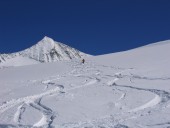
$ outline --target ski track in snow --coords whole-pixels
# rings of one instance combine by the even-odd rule
[[[161,101],[161,97],[159,95],[155,95],[155,98],[154,98],[150,101],[145,104],[143,104],[143,105],[128,111],[129,112],[136,112],[140,110],[146,109],[147,108],[152,107],[160,103]]]
[[[155,96],[152,100],[151,100],[148,102],[140,106],[128,111],[129,112],[135,112],[148,108],[152,107],[160,103],[162,103],[166,102],[170,100],[170,93],[163,90],[149,89],[139,88],[130,86],[122,85],[117,85],[115,82],[119,80],[119,78],[115,78],[114,80],[108,81],[108,82],[107,84],[111,86],[115,86],[120,87],[133,89],[145,91],[150,92],[156,95]],[[124,94],[123,97],[124,99]]]
[[[23,114],[26,108],[23,106],[27,105],[41,112],[42,114],[42,116],[40,120],[33,125],[33,127],[45,127],[50,128],[53,121],[53,120],[56,116],[53,111],[49,108],[41,104],[41,99],[45,96],[51,95],[58,92],[62,89],[64,89],[64,86],[62,85],[56,85],[55,83],[51,82],[60,78],[56,78],[54,79],[43,80],[41,83],[45,85],[46,85],[44,90],[47,90],[47,91],[44,92],[36,95],[27,96],[22,98],[15,99],[9,100],[11,101],[7,101],[2,105],[0,107],[0,113],[2,113],[15,106],[19,104],[21,104],[17,109],[16,114],[15,112],[13,120],[19,125],[22,125],[20,122],[22,118],[22,114]],[[89,86],[98,82],[99,80],[99,79],[86,76],[80,75],[75,77],[82,77],[91,79],[90,81],[81,86],[77,86],[70,89],[66,89],[65,91],[69,91],[80,88],[84,87]],[[49,85],[57,87],[54,89],[48,90]]]
[[[50,127],[53,121],[53,120],[56,116],[56,114],[49,108],[41,104],[41,99],[40,99],[35,103],[31,103],[30,105],[34,108],[41,112],[42,112],[42,117],[38,122],[33,125],[35,127],[43,127],[41,126],[46,127]]]
[[[89,80],[82,85],[81,85],[69,88],[70,89],[66,89],[65,90],[64,85],[59,85],[52,81],[56,81],[60,78],[56,76],[55,78],[51,79],[42,80],[42,84],[46,85],[44,90],[45,92],[38,94],[21,98],[11,100],[6,102],[0,106],[0,114],[17,105],[19,105],[16,112],[14,116],[14,120],[17,124],[22,125],[21,123],[22,115],[24,112],[26,108],[25,106],[27,105],[33,108],[42,113],[42,116],[39,121],[35,123],[32,127],[53,128],[52,124],[54,119],[57,118],[57,113],[54,112],[49,108],[42,104],[41,105],[41,101],[43,97],[58,93],[61,91],[68,92],[72,90],[85,87],[90,86],[97,83],[102,85],[102,78],[104,77],[107,81],[105,84],[111,87],[116,87],[114,88],[117,92],[118,90],[121,95],[117,101],[115,102],[115,106],[119,104],[122,100],[126,100],[126,96],[127,94],[128,93],[118,88],[126,88],[140,91],[140,90],[149,92],[155,94],[155,97],[151,100],[144,104],[135,108],[131,109],[121,113],[125,117],[121,117],[119,112],[117,117],[112,118],[110,115],[99,119],[86,122],[82,122],[69,124],[63,124],[62,128],[76,128],[74,127],[81,128],[81,127],[88,128],[99,127],[103,128],[107,128],[111,127],[116,128],[128,128],[128,126],[122,124],[125,121],[136,117],[137,116],[132,114],[146,109],[153,108],[153,107],[158,105],[166,107],[168,107],[164,105],[170,100],[170,93],[163,90],[149,89],[139,88],[131,86],[123,85],[117,85],[116,82],[127,76],[123,76],[122,73],[126,72],[133,69],[133,68],[128,69],[112,67],[102,65],[101,67],[119,70],[122,70],[112,75],[106,75],[102,74],[102,70],[96,70],[92,65],[83,65],[75,64],[71,65],[73,69],[69,74],[68,72],[68,76],[74,76],[74,77],[87,79]],[[140,79],[146,79],[150,80],[149,78],[142,77],[135,75],[130,76],[133,78]],[[50,90],[48,90],[49,86],[53,86],[54,88]],[[138,127],[146,127],[139,124],[138,123]],[[157,78],[155,79],[159,79],[163,80],[167,78]],[[83,73],[87,73],[88,72],[90,73],[87,75]],[[67,75],[65,75],[65,78],[67,78]],[[154,78],[151,80],[155,80]],[[113,78],[115,79],[110,79]]]
[[[17,104],[24,103],[34,102],[35,100],[47,95],[49,95],[59,91],[59,90],[58,86],[57,88],[53,89],[50,90],[40,94],[29,96],[21,98],[15,99],[11,99],[13,100],[8,101],[2,105],[0,107],[0,113],[2,113],[11,108],[17,105]]]
[[[122,93],[122,94],[120,98],[117,100],[119,101],[123,100],[126,96],[126,93],[119,89],[116,89]]]
[[[36,127],[47,127],[47,128],[51,125],[53,120],[55,117],[55,113],[51,112],[53,111],[49,109],[49,108],[45,106],[40,103],[42,97],[53,94],[59,92],[60,88],[58,87],[54,88],[56,89],[52,89],[40,94],[29,96],[17,99],[13,99],[0,106],[0,113],[2,113],[15,106],[19,104],[23,104],[18,107],[16,112],[14,116],[14,122],[17,122],[15,123],[20,124],[21,118],[22,120],[22,115],[25,110],[25,109],[24,105],[26,104],[34,108],[40,112],[42,113],[42,118],[35,124],[33,125]]]
[[[25,109],[25,104],[23,104],[18,107],[16,112],[14,116],[14,122],[17,122],[15,123],[20,124],[21,118],[22,118],[22,114],[23,114],[26,108]]]
[[[126,75],[124,76],[121,74],[123,73],[133,69],[134,68],[129,68],[131,69],[123,69],[123,71],[115,73],[115,75],[114,76],[110,75],[105,75],[105,76],[109,81],[106,84],[110,86],[122,88],[127,88],[140,91],[140,90],[149,92],[154,94],[155,96],[155,97],[146,103],[142,104],[142,105],[137,107],[133,109],[131,109],[121,113],[123,115],[125,115],[125,117],[118,116],[116,120],[116,116],[112,121],[112,122],[109,121],[111,117],[110,116],[102,117],[101,120],[102,120],[101,123],[103,125],[100,125],[100,121],[98,120],[90,121],[86,122],[82,122],[70,124],[67,124],[63,125],[63,128],[67,128],[67,127],[71,128],[78,127],[78,128],[85,127],[83,128],[87,127],[91,128],[95,127],[110,128],[108,127],[121,128],[130,128],[127,126],[122,124],[124,121],[129,120],[135,118],[137,118],[136,112],[152,108],[153,110],[153,107],[158,105],[159,108],[159,106],[163,108],[163,106],[165,107],[169,107],[164,103],[168,103],[166,102],[170,101],[170,93],[163,90],[149,89],[139,88],[131,86],[121,85],[117,85],[116,82],[120,80],[121,80],[121,78],[127,77]],[[130,78],[129,76],[130,82],[132,78],[144,79],[149,80],[167,80],[170,78],[149,78],[132,76]],[[126,99],[126,92],[123,91],[119,89],[116,89],[122,93],[121,97],[119,98],[115,104],[117,104],[122,100]],[[142,128],[148,128],[148,126],[144,126],[139,124],[136,124],[137,127]],[[96,75],[100,75],[102,71],[98,71],[96,74]],[[111,80],[108,79],[112,78],[115,77],[116,77],[115,79]],[[116,68],[114,67],[109,67],[112,68]],[[106,67],[108,66],[104,66],[102,67]],[[120,67],[119,69],[121,69]],[[98,79],[100,79],[99,77]],[[118,115],[120,115],[119,113]]]

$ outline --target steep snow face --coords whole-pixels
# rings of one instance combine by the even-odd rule
[[[90,56],[86,54],[64,44],[57,42],[52,39],[48,37],[45,37],[35,45],[27,49],[16,53],[8,54],[1,54],[0,57],[0,63],[5,63],[3,62],[9,61],[9,59],[13,58],[13,59],[19,56],[30,58],[35,60],[39,62],[51,62],[65,60],[70,60],[76,58],[80,58],[88,56]]]
[[[57,42],[56,42],[52,39],[48,37],[44,37],[42,40],[35,45],[30,48],[25,50],[19,53],[25,56],[29,56],[29,57],[41,62],[50,62],[64,60],[69,60],[75,58],[79,58],[87,56],[87,54],[85,54],[73,48],[61,43]]]

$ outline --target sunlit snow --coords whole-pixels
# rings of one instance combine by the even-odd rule
[[[81,59],[75,58],[74,59],[48,63],[37,63],[33,65],[27,60],[22,62],[23,66],[15,65],[18,67],[8,67],[9,63],[15,63],[15,59],[10,61],[1,67],[0,72],[0,128],[70,128],[170,128],[170,61],[169,57],[170,53],[170,40],[165,43],[160,42],[156,45],[151,45],[127,51],[105,55],[87,57],[84,64],[81,63]],[[25,65],[28,63],[32,65]]]

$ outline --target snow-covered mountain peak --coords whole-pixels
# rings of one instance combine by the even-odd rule
[[[56,43],[52,38],[45,36],[42,40],[37,43],[37,44],[41,43],[42,44],[48,44],[46,43],[51,44],[55,44]]]
[[[47,52],[54,48],[55,46],[59,44],[60,43],[53,40],[53,39],[46,36],[36,44],[34,45],[30,48],[28,49],[30,49],[34,48],[38,50],[42,50],[43,48],[43,52],[45,50]]]
[[[88,56],[90,56],[73,48],[62,43],[57,42],[53,40],[53,39],[46,36],[44,38],[37,43],[31,47],[22,51],[16,53],[8,54],[0,54],[0,63],[4,63],[10,59],[13,58],[20,56],[29,58],[37,61],[42,63],[43,62],[51,62],[65,60],[70,60],[76,58],[80,58]],[[13,60],[15,60],[14,58]]]
[[[53,40],[54,41],[53,39],[47,36],[43,36],[45,37],[41,40],[47,40],[45,41],[49,40]]]
[[[36,44],[30,48],[23,51],[21,52],[28,54],[32,58],[37,58],[35,59],[41,62],[49,62],[61,60],[69,60],[75,58],[80,58],[88,55],[86,54],[81,52],[76,49],[73,48],[62,43],[54,41],[54,40],[46,36],[43,39]]]

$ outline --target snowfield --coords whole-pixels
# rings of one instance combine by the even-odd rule
[[[170,61],[169,57],[170,53],[170,41],[165,41],[154,44],[123,52],[105,55],[89,57],[85,59],[85,64],[81,64],[81,59],[75,59],[49,63],[34,63],[34,65],[29,65],[29,61],[23,61],[24,65],[15,67],[1,67],[0,72],[0,128],[170,128]]]

